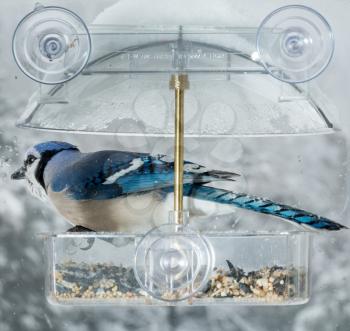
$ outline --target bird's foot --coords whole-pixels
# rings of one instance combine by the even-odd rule
[[[95,232],[95,231],[85,227],[78,225],[67,230],[67,232],[71,233],[80,232]],[[80,248],[80,249],[85,251],[91,249],[95,241],[95,238],[86,238],[87,244],[87,246],[81,247]]]
[[[76,226],[75,226],[67,230],[67,232],[95,232],[95,231],[90,229],[83,226],[78,225]]]

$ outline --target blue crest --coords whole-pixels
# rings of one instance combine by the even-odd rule
[[[49,152],[57,153],[57,152],[65,150],[77,150],[79,149],[75,146],[71,144],[65,142],[55,141],[49,141],[47,142],[41,143],[34,146],[33,149],[39,153],[39,154],[43,154]]]

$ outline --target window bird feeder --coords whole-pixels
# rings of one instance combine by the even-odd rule
[[[285,305],[306,303],[309,297],[309,260],[310,232],[299,230],[283,232],[218,232],[194,230],[183,206],[183,177],[184,137],[231,137],[320,134],[334,132],[337,127],[326,101],[319,101],[309,91],[308,82],[319,75],[328,65],[332,57],[334,46],[333,36],[327,21],[317,12],[307,7],[294,5],[278,9],[263,20],[259,28],[170,26],[150,27],[99,25],[86,26],[79,16],[64,8],[38,6],[22,20],[15,31],[13,42],[13,53],[19,68],[28,76],[39,83],[39,90],[18,122],[18,126],[26,128],[77,133],[85,132],[125,136],[175,137],[174,148],[175,179],[174,186],[174,210],[165,224],[146,233],[70,233],[45,235],[48,271],[47,280],[47,294],[51,302],[59,304],[114,304],[195,305],[220,304]],[[199,111],[203,116],[197,120]]]

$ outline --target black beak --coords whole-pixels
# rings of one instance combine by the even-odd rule
[[[26,169],[23,165],[21,168],[16,171],[11,175],[11,179],[14,180],[19,180],[24,179],[26,178],[25,173],[26,173]]]

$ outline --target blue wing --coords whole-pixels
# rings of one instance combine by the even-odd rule
[[[135,170],[130,172],[126,175],[122,176],[115,181],[123,190],[123,193],[126,194],[169,188],[172,192],[174,183],[174,162],[164,160],[164,156],[149,156],[142,158],[142,166]],[[232,180],[238,174],[221,171],[209,170],[202,166],[186,161],[184,163],[184,185],[195,184],[202,184],[220,180]]]
[[[174,161],[168,161],[164,155],[153,156],[148,154],[113,151],[102,151],[100,152],[85,154],[66,168],[62,173],[58,174],[51,185],[52,190],[56,192],[67,190],[66,194],[76,200],[90,200],[88,199],[101,200],[110,199],[129,194],[139,193],[166,188],[173,190],[174,172]],[[189,162],[185,162],[184,184],[201,184],[219,180],[232,180],[237,175],[229,172],[209,170],[202,166]]]
[[[109,197],[117,196],[121,190],[117,185],[102,186],[102,183],[109,177],[115,173],[127,168],[133,159],[145,156],[147,154],[113,151],[99,151],[99,152],[83,154],[79,153],[69,155],[67,152],[63,152],[50,162],[48,172],[54,167],[52,178],[48,180],[51,190],[58,192],[65,190],[66,194],[77,200],[84,200],[96,198],[99,199],[106,199]]]

